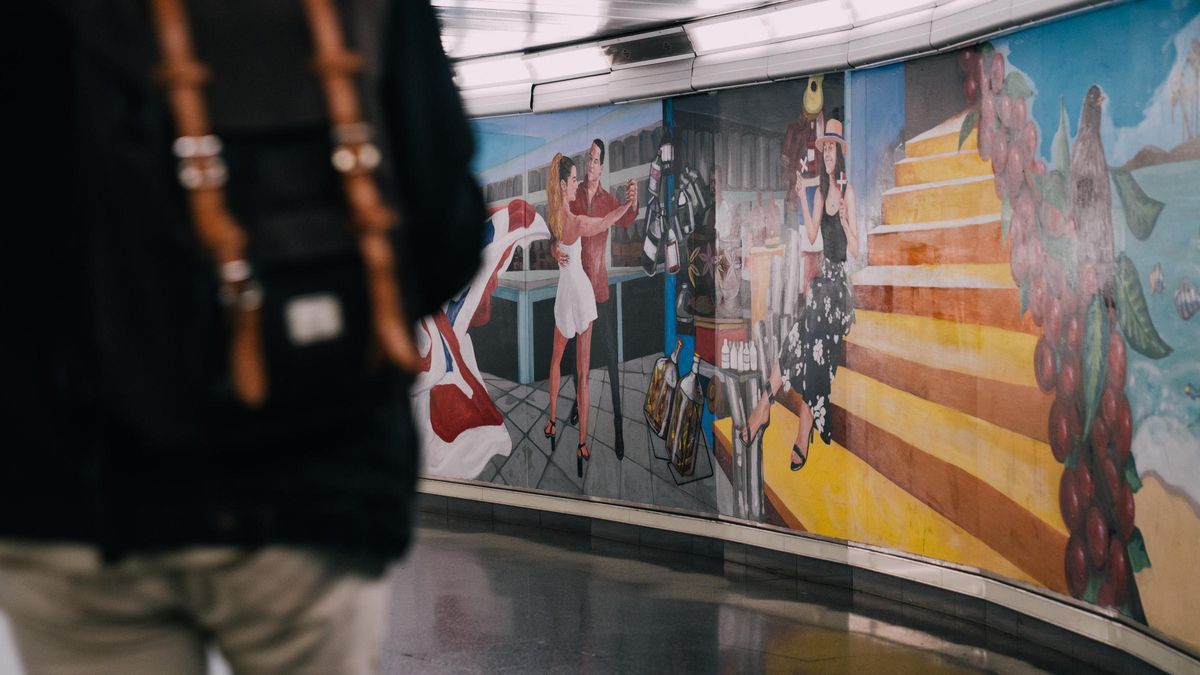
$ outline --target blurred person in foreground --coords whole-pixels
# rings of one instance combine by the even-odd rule
[[[419,447],[407,399],[412,373],[387,358],[387,341],[371,333],[376,277],[365,280],[361,270],[374,264],[353,228],[343,229],[356,196],[329,164],[332,144],[357,142],[361,125],[334,127],[321,84],[329,69],[352,73],[379,154],[358,153],[358,162],[378,168],[378,188],[398,217],[384,237],[394,259],[392,279],[409,326],[459,292],[477,269],[485,212],[469,167],[473,143],[427,1],[348,0],[335,3],[350,51],[314,59],[313,0],[184,2],[201,69],[164,69],[153,0],[83,3],[53,0],[3,8],[0,29],[6,62],[23,64],[6,75],[6,89],[21,119],[9,150],[22,157],[23,197],[11,199],[13,229],[3,252],[6,320],[0,338],[4,470],[0,472],[0,600],[28,673],[204,673],[206,650],[215,645],[236,673],[370,673],[378,670],[388,594],[386,572],[409,546]],[[165,80],[203,79],[209,120],[228,164],[227,206],[244,231],[253,278],[237,265],[220,265],[219,280],[189,211],[188,176],[175,177],[181,154]],[[244,350],[258,348],[266,379],[235,397]],[[36,42],[36,60],[22,49]]]

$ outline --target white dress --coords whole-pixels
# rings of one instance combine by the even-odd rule
[[[558,247],[560,252],[568,254],[568,263],[560,269],[554,309],[555,324],[560,333],[568,338],[574,337],[588,329],[597,316],[597,309],[593,287],[583,268],[581,258],[582,238],[577,238],[575,242],[568,245],[560,243]]]

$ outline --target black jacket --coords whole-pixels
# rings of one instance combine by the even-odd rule
[[[400,555],[407,546],[419,447],[411,418],[405,377],[385,370],[349,417],[310,426],[284,443],[235,448],[176,446],[145,430],[166,422],[183,402],[148,387],[187,373],[188,363],[179,363],[191,326],[173,309],[196,291],[195,250],[169,150],[173,131],[162,90],[153,78],[157,52],[144,0],[55,0],[4,8],[0,29],[6,63],[23,64],[5,75],[5,94],[16,110],[12,155],[24,157],[24,181],[10,198],[12,231],[1,251],[7,320],[0,324],[0,435],[0,539],[95,543],[111,558],[125,553],[198,544],[258,545],[284,543],[336,549],[384,560]],[[441,47],[435,14],[424,0],[341,2],[352,45],[369,57],[365,94],[389,162],[385,185],[404,217],[395,239],[408,306],[414,317],[430,313],[465,285],[478,266],[485,212],[470,170],[472,138]],[[302,64],[311,56],[299,3],[293,0],[189,0],[198,54],[215,71],[209,110],[219,134],[323,124],[324,111],[317,84]]]

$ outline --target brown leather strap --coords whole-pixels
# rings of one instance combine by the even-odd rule
[[[353,76],[362,66],[362,58],[346,49],[339,17],[330,0],[302,0],[312,35],[315,51],[314,66],[324,91],[335,143],[332,161],[342,175],[343,187],[351,212],[351,219],[365,267],[366,280],[372,306],[375,333],[383,351],[392,362],[407,372],[415,374],[420,368],[420,357],[403,307],[403,298],[396,273],[394,252],[387,234],[399,221],[399,215],[385,204],[374,173],[380,161],[379,149],[371,142],[369,129],[363,121],[359,96]]]
[[[221,155],[220,141],[211,132],[202,87],[209,77],[208,69],[195,58],[188,21],[181,0],[151,0],[162,58],[159,75],[164,84],[179,136],[173,149],[180,160],[180,179],[187,191],[189,207],[197,236],[217,266],[221,284],[221,296],[229,308],[231,321],[230,378],[235,396],[245,405],[256,408],[267,398],[267,379],[261,332],[261,294],[245,256],[247,245],[246,234],[226,207],[224,190],[225,168]]]

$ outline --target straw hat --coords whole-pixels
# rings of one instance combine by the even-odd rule
[[[836,119],[831,119],[826,122],[824,132],[821,136],[816,139],[815,144],[818,149],[823,150],[826,143],[837,142],[842,148],[843,154],[848,153],[848,145],[843,132],[843,126],[842,122]]]

